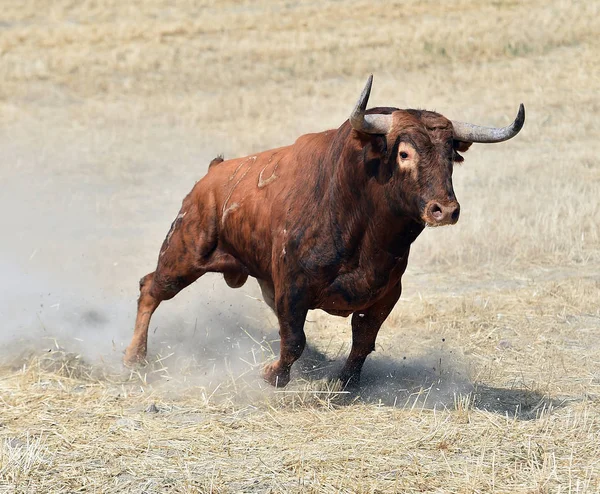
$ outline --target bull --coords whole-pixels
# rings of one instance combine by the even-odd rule
[[[170,299],[207,272],[220,272],[231,288],[241,287],[250,275],[258,280],[264,299],[278,317],[280,341],[280,358],[263,368],[263,379],[279,388],[289,383],[291,366],[302,354],[306,341],[304,326],[308,310],[321,309],[336,316],[352,316],[352,347],[339,379],[344,383],[358,383],[364,360],[374,350],[377,333],[401,295],[401,279],[407,265],[411,245],[426,226],[454,225],[459,220],[460,208],[453,189],[452,176],[454,163],[463,161],[461,154],[474,143],[495,143],[513,138],[521,129],[526,119],[522,103],[513,124],[503,128],[491,128],[449,120],[436,112],[386,107],[365,110],[373,82],[370,75],[352,114],[338,129],[303,135],[292,145],[226,161],[219,157],[212,161],[207,172],[186,197],[162,245],[155,271],[142,277],[134,333],[123,360],[127,366],[145,361],[149,320],[161,302]]]

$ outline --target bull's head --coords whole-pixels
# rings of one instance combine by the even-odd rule
[[[452,179],[453,163],[464,161],[459,153],[467,150],[472,143],[496,143],[510,139],[516,135],[523,126],[525,117],[524,108],[521,103],[516,120],[509,126],[502,128],[483,127],[461,122],[451,121],[439,114],[430,111],[385,109],[365,111],[373,80],[371,75],[350,117],[350,122],[354,130],[364,134],[377,135],[383,140],[377,147],[385,154],[387,163],[393,167],[386,182],[386,196],[393,209],[412,216],[430,226],[437,226],[457,223],[460,211],[460,207],[453,190]]]

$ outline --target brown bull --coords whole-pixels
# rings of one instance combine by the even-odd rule
[[[374,347],[378,331],[401,295],[401,278],[406,268],[411,244],[425,227],[457,223],[460,209],[452,187],[453,163],[464,161],[459,152],[466,151],[473,142],[500,142],[516,136],[525,121],[523,104],[515,121],[508,127],[497,129],[451,121],[434,112],[388,108],[365,110],[372,83],[371,75],[349,120],[336,129],[302,136],[292,145],[229,161],[214,159],[207,173],[188,194],[162,246],[156,270],[140,280],[140,294],[133,338],[126,351],[125,363],[129,365],[145,360],[149,320],[161,301],[169,299],[207,272],[221,272],[230,287],[241,287],[250,275],[258,280],[265,299],[276,314],[280,325],[280,359],[264,368],[264,378],[276,387],[288,384],[291,365],[300,357],[305,345],[304,322],[309,309],[322,309],[333,315],[352,316],[352,349],[340,376],[343,382],[358,382],[363,363]]]

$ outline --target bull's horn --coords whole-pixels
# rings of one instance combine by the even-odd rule
[[[366,106],[369,98],[373,80],[373,75],[371,74],[349,119],[353,129],[362,132],[372,134],[387,134],[391,128],[392,120],[392,115],[374,114],[365,115]]]
[[[501,128],[485,127],[457,121],[452,121],[454,132],[454,139],[465,142],[482,143],[495,143],[505,141],[510,139],[517,135],[523,126],[525,119],[525,114],[524,105],[520,104],[519,110],[516,118],[511,125]]]

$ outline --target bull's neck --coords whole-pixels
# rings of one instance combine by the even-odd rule
[[[368,248],[385,251],[395,255],[402,256],[424,228],[407,215],[400,215],[392,210],[385,195],[385,185],[378,183],[375,177],[367,175],[367,168],[364,162],[362,149],[352,146],[353,142],[347,139],[348,144],[331,165],[332,176],[325,199],[327,203],[324,208],[328,215],[331,226],[339,232],[349,250]]]

